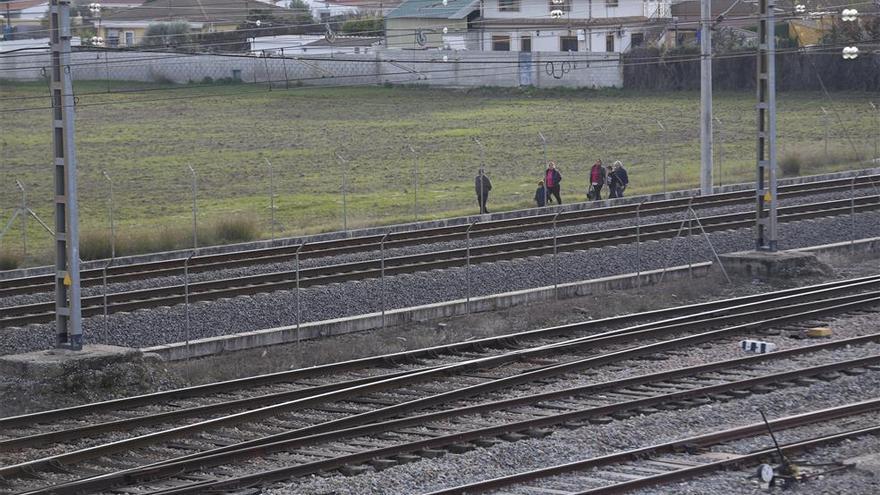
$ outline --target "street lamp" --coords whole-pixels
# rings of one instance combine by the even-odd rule
[[[102,5],[99,3],[90,3],[88,6],[89,11],[92,15],[98,19],[97,35],[101,35],[101,15]],[[91,37],[92,44],[98,46],[103,46],[103,38],[99,36]]]

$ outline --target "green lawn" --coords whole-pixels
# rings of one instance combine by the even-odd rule
[[[285,235],[337,230],[342,227],[341,166],[333,154],[338,151],[350,160],[348,208],[349,228],[413,220],[413,155],[403,147],[409,143],[418,151],[420,219],[435,218],[476,212],[472,180],[480,161],[480,151],[471,138],[478,137],[486,147],[485,166],[495,186],[490,198],[491,211],[529,207],[542,167],[538,130],[548,138],[548,157],[557,161],[564,176],[563,201],[584,201],[587,169],[598,156],[607,163],[620,158],[627,166],[631,181],[630,194],[662,191],[662,163],[667,145],[657,119],[668,128],[669,141],[668,188],[677,189],[698,185],[699,147],[699,93],[642,94],[624,91],[512,91],[491,89],[464,91],[411,88],[360,88],[267,90],[245,85],[190,86],[149,86],[150,92],[101,94],[107,88],[104,82],[82,82],[75,85],[79,98],[76,133],[83,232],[92,235],[107,229],[107,185],[100,173],[105,169],[115,180],[116,215],[121,236],[189,227],[191,209],[188,164],[198,172],[199,221],[204,224],[238,213],[259,221],[264,237],[269,237],[269,175],[263,157],[275,164],[277,218]],[[817,93],[779,94],[780,156],[797,152],[803,157],[802,175],[856,167],[855,162],[873,154],[878,127],[866,94],[834,94],[832,102]],[[20,179],[28,189],[31,206],[46,222],[53,218],[50,110],[6,111],[47,106],[46,84],[14,84],[0,82],[0,206],[4,225],[19,199],[13,180]],[[715,94],[715,113],[722,123],[716,151],[723,172],[715,177],[726,183],[754,180],[755,118],[753,92]],[[49,251],[51,240],[31,222],[31,252]],[[830,160],[824,160],[822,106],[830,112]],[[6,253],[19,250],[20,238],[17,228],[0,245]]]

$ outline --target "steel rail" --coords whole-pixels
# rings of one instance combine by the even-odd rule
[[[0,440],[0,449],[10,449],[35,446],[52,442],[59,442],[104,432],[163,423],[176,419],[240,409],[260,407],[281,402],[311,398],[324,393],[407,376],[418,372],[441,368],[436,365],[413,370],[315,387],[303,390],[289,391],[207,405],[178,409],[167,412],[81,426],[74,428]],[[487,383],[440,394],[424,399],[410,401],[405,404],[408,411],[420,404],[430,405],[438,400],[453,400],[491,391],[501,387],[527,383],[536,379],[555,376],[565,372],[581,370],[585,365],[590,367],[633,355],[629,350],[556,365],[543,366],[534,371],[521,373]],[[687,319],[679,318],[673,326],[665,322],[641,325],[632,331],[621,333],[608,332],[603,336],[589,337],[567,341],[582,344],[587,341],[593,344],[606,342],[610,344],[657,332],[667,333],[671,328],[680,331],[694,325],[701,328],[711,324],[728,324],[767,314],[765,310],[739,313],[712,319],[704,319],[688,323]],[[796,305],[801,308],[808,304],[814,309],[819,305],[836,305],[865,297],[860,294]],[[673,348],[690,339],[684,338],[654,346],[648,345],[636,348],[636,355],[649,351]],[[758,303],[756,307],[769,305],[775,313],[790,311],[791,306],[779,307],[780,299],[767,303]],[[509,360],[502,355],[486,358],[488,366],[496,366]],[[368,413],[363,413],[339,421],[361,421],[376,419]],[[557,344],[546,344],[542,348],[558,350]],[[395,406],[388,406],[383,414],[393,413]],[[515,352],[508,353],[516,359],[522,357]],[[529,354],[533,349],[520,349]],[[558,346],[568,346],[567,342]]]
[[[295,272],[278,272],[272,273],[189,284],[189,301],[206,301],[229,297],[290,289],[295,283]],[[557,251],[574,251],[633,242],[676,237],[681,221],[647,224],[637,231],[635,226],[559,237]],[[299,285],[305,287],[380,277],[381,268],[379,259],[300,270]],[[179,304],[185,299],[183,286],[167,286],[158,288],[121,292],[107,295],[107,313]],[[386,276],[454,267],[465,264],[465,249],[453,249],[439,252],[386,258],[384,271]],[[471,248],[470,263],[486,263],[549,254],[555,246],[548,244],[550,237]],[[860,200],[855,207],[850,200],[780,208],[779,223],[880,209],[880,197],[867,197]],[[9,307],[0,309],[0,328],[54,320],[54,303],[46,302]],[[741,213],[701,218],[705,232],[711,232],[749,227],[753,224],[753,213]],[[82,312],[85,317],[104,313],[104,295],[82,298]]]
[[[374,459],[388,458],[425,449],[436,449],[456,444],[513,433],[526,432],[625,411],[735,390],[741,390],[772,383],[822,374],[831,371],[877,363],[880,355],[840,363],[836,363],[758,377],[608,405],[589,408],[455,433],[351,454],[331,459],[290,466],[219,480],[202,481],[183,486],[148,492],[152,495],[178,495],[188,493],[201,493],[212,490],[229,490],[256,486],[370,461]],[[183,474],[194,469],[203,470],[225,463],[216,456],[162,464],[142,472],[137,468],[119,473],[113,479],[124,473],[128,482],[152,479]],[[428,421],[464,415],[459,408],[411,418],[403,418],[383,424],[372,424],[346,430],[329,432],[335,436],[343,433],[348,438],[373,434],[413,425],[423,424]],[[870,404],[859,403],[850,407],[821,413],[815,420],[826,420],[842,414],[848,416],[880,409],[880,399]],[[279,445],[265,445],[257,452],[247,452],[247,456],[237,457],[242,454],[234,452],[219,455],[229,460],[257,457],[279,450]],[[290,449],[315,444],[316,437],[305,437],[283,448]],[[47,493],[73,493],[72,486],[52,487],[50,492],[28,492],[28,495]],[[805,417],[785,423],[779,429],[802,425]],[[730,430],[716,434],[716,438],[731,440]],[[99,482],[106,488],[107,477],[100,477],[82,482]],[[476,414],[476,410],[468,408],[467,414]],[[75,487],[83,490],[83,483]]]
[[[537,479],[647,458],[661,454],[675,453],[681,450],[691,450],[696,446],[705,447],[765,434],[767,429],[763,422],[750,425],[697,436],[574,462],[488,480],[430,492],[425,495],[458,495],[482,493]],[[768,421],[774,431],[793,428],[844,417],[852,416],[880,409],[880,398],[867,401]],[[730,460],[698,466],[699,470],[686,472],[682,470],[672,471],[661,478],[633,480],[634,485],[606,487],[579,492],[585,494],[616,493],[682,477],[689,477],[730,465],[754,461],[774,453],[776,449],[765,449]],[[821,437],[816,439],[787,445],[781,449],[785,452],[792,452],[842,438],[880,433],[880,425]]]
[[[178,436],[182,433],[201,431],[208,428],[251,421],[325,400],[330,394],[343,399],[356,393],[380,390],[390,382],[395,382],[399,385],[417,382],[418,378],[456,369],[468,370],[480,365],[495,364],[530,355],[557,352],[565,347],[578,348],[592,343],[576,338],[565,346],[555,344],[490,358],[480,358],[465,362],[440,367],[439,371],[419,372],[403,377],[329,393],[319,397],[297,400],[161,431],[85,449],[0,468],[0,476],[6,477],[47,467],[68,464],[152,444],[157,441]],[[549,371],[545,366],[531,372],[530,379],[562,373],[655,352],[688,343],[704,342],[715,338],[757,329],[770,324],[776,324],[850,310],[880,303],[880,295],[871,292],[862,298],[825,306],[814,302],[809,304],[813,309],[703,333],[619,351],[555,366]],[[190,459],[228,450],[247,448],[262,448],[269,444],[295,437],[330,431],[340,428],[354,426],[432,405],[430,400],[418,399],[409,403],[400,404],[369,412],[251,441],[242,442],[233,446],[186,456]],[[444,394],[442,400],[469,396],[488,388],[478,385]],[[520,377],[512,376],[498,381],[494,388],[512,385]],[[665,333],[680,332],[682,325],[672,325],[662,328]],[[777,308],[775,314],[785,313],[785,309]],[[695,322],[687,325],[704,324],[706,322]]]
[[[683,322],[686,318],[704,318],[713,312],[736,310],[764,305],[775,305],[791,296],[797,297],[812,292],[835,294],[846,290],[870,287],[874,281],[880,282],[880,275],[857,278],[765,293],[617,316],[473,340],[334,363],[301,369],[285,371],[135,396],[70,407],[0,418],[0,429],[7,429],[23,425],[32,425],[106,411],[125,409],[159,402],[199,396],[323,376],[330,376],[349,370],[412,361],[422,358],[470,350],[505,346],[509,342],[553,337],[615,325],[624,325],[635,321],[676,318],[659,324],[667,324],[673,321]]]
[[[297,246],[277,246],[235,252],[196,256],[192,259],[189,271],[193,273],[258,264],[283,262],[293,257]],[[754,191],[739,191],[708,196],[678,198],[643,203],[642,213],[655,214],[682,212],[690,205],[696,208],[718,207],[748,202],[754,198]],[[108,270],[106,282],[110,284],[140,279],[183,274],[184,258],[175,259],[116,266]],[[378,249],[382,234],[310,243],[301,253],[302,259],[325,257]],[[464,239],[466,224],[407,231],[391,232],[385,245],[391,248]],[[549,228],[554,213],[491,221],[477,224],[471,233],[472,237],[492,236],[514,231],[523,231]],[[605,221],[634,217],[636,205],[617,205],[600,208],[560,212],[557,224],[562,226],[590,221]],[[48,274],[28,277],[0,280],[0,297],[49,291],[52,281]],[[851,190],[853,179],[834,179],[836,180],[786,186],[780,195],[781,199],[820,192],[825,193],[838,190]],[[104,282],[103,273],[100,269],[81,270],[81,282],[85,287],[100,285]],[[855,186],[859,188],[873,187],[880,179],[880,175],[856,177]]]

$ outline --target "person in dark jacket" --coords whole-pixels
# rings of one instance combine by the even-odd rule
[[[616,175],[619,181],[620,185],[617,197],[622,197],[625,190],[628,185],[628,176],[627,172],[623,166],[620,160],[614,162],[613,168]]]
[[[562,179],[562,174],[557,170],[555,161],[550,161],[546,170],[544,178],[547,190],[548,202],[555,196],[557,203],[562,204],[560,193],[560,183]]]
[[[619,198],[621,188],[621,184],[619,178],[611,165],[608,165],[606,173],[606,181],[608,185],[609,191],[609,199]]]
[[[545,184],[543,180],[539,180],[538,183],[538,187],[535,192],[534,199],[538,207],[544,207],[546,204],[546,193],[547,189],[545,188]]]
[[[602,165],[601,158],[593,164],[589,173],[589,180],[588,199],[595,201],[601,200],[601,190],[605,182],[605,171]]]
[[[485,175],[484,171],[481,167],[478,174],[475,178],[475,189],[481,214],[489,213],[486,207],[489,191],[491,191],[492,187],[491,181],[487,175]]]

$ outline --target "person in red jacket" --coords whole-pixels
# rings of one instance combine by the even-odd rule
[[[560,193],[560,183],[563,177],[556,167],[555,161],[550,161],[546,170],[544,180],[547,191],[547,199],[549,203],[554,195],[558,204],[562,204]]]
[[[595,201],[601,200],[601,190],[605,182],[605,171],[602,165],[601,159],[598,159],[593,165],[589,173],[589,178],[588,199]]]

